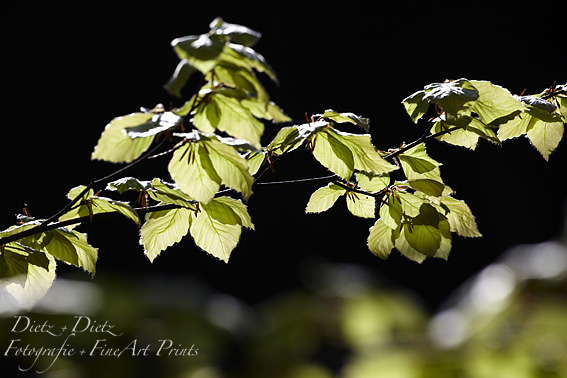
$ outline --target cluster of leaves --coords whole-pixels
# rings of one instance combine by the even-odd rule
[[[55,259],[74,265],[94,274],[98,251],[88,244],[85,235],[73,230],[76,224],[118,214],[130,219],[140,227],[140,242],[151,262],[163,251],[190,234],[196,245],[208,253],[226,262],[240,239],[242,228],[255,229],[244,202],[252,195],[255,182],[277,158],[304,146],[319,163],[334,174],[327,185],[314,191],[307,204],[306,213],[319,213],[331,208],[340,196],[345,196],[348,210],[357,217],[377,219],[370,230],[367,247],[377,256],[385,259],[394,248],[412,260],[420,262],[427,257],[448,258],[453,232],[466,237],[480,237],[473,215],[465,203],[452,197],[453,191],[441,180],[440,164],[427,154],[425,142],[434,137],[451,144],[474,149],[480,138],[499,144],[503,140],[525,134],[546,159],[562,138],[567,105],[564,86],[554,87],[536,96],[513,96],[506,90],[489,82],[462,79],[429,85],[405,99],[403,104],[414,123],[422,123],[426,114],[435,113],[426,123],[426,133],[416,141],[385,153],[374,146],[369,131],[369,120],[351,113],[342,113],[331,110],[312,116],[305,124],[283,127],[265,147],[261,142],[265,122],[281,123],[292,121],[271,99],[256,75],[263,72],[277,84],[277,77],[264,58],[251,48],[261,35],[248,28],[215,19],[208,33],[175,39],[171,44],[181,61],[165,87],[174,97],[179,95],[192,74],[200,73],[203,84],[190,99],[178,108],[167,110],[161,105],[113,119],[105,128],[92,154],[92,159],[129,164],[118,173],[151,157],[170,155],[168,170],[173,182],[157,178],[147,182],[126,176],[112,182],[116,174],[70,190],[68,206],[47,221],[20,216],[20,224],[0,233],[0,278],[8,291],[26,305],[46,293],[55,276]],[[137,191],[139,207],[94,193],[94,186],[106,184],[105,190],[121,194],[127,191]],[[345,123],[361,127],[364,133],[350,133],[339,130]],[[151,155],[165,143],[170,143],[170,150]]]

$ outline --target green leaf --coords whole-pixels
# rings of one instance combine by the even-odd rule
[[[370,231],[367,242],[369,250],[375,255],[383,259],[387,258],[394,247],[394,237],[393,239],[394,230],[385,224],[382,219],[378,219],[375,223],[370,229]]]
[[[115,212],[119,212],[127,218],[131,220],[139,226],[141,225],[140,220],[136,211],[131,208],[128,203],[114,200],[109,198],[101,197],[92,197],[93,203],[93,213]]]
[[[56,277],[56,264],[54,259],[51,255],[46,255],[48,262],[48,267],[44,268],[29,264],[27,267],[27,272],[25,280],[21,285],[18,283],[11,283],[5,286],[5,290],[15,298],[20,304],[30,310],[48,291]]]
[[[144,123],[139,125],[127,127],[124,128],[124,132],[132,139],[149,137],[150,136],[154,136],[165,131],[172,131],[180,127],[183,122],[183,118],[176,114],[171,112],[165,112],[165,113],[153,115],[150,121]]]
[[[319,188],[312,194],[306,207],[306,213],[319,213],[327,210],[331,208],[335,203],[338,198],[346,193],[345,189],[333,183],[329,183],[327,186]]]
[[[417,251],[429,257],[433,257],[441,245],[441,235],[439,229],[430,225],[415,225],[411,227],[407,226],[403,227],[403,234],[409,245]]]
[[[241,225],[242,221],[240,217],[228,204],[217,199],[213,199],[207,204],[203,204],[200,212],[190,226],[190,232],[193,237],[196,244],[206,252],[228,263],[232,251],[238,243],[241,232]]]
[[[256,101],[255,99],[247,98],[241,100],[241,104],[249,110],[255,117],[259,118],[264,119],[278,123],[290,122],[292,120],[281,108],[271,101],[265,104],[260,101]]]
[[[142,125],[150,121],[154,115],[150,113],[134,113],[129,115],[124,116],[113,119],[106,127],[101,136],[91,156],[91,160],[103,160],[118,163],[124,162],[128,163],[133,161],[145,152],[149,148],[153,141],[155,135],[151,135],[146,137],[133,139],[127,135],[125,129]]]
[[[331,120],[337,123],[351,123],[360,127],[367,132],[369,131],[369,119],[354,114],[349,112],[340,113],[330,109],[325,111],[322,117],[327,120]]]
[[[168,204],[173,204],[181,206],[190,210],[197,211],[197,208],[195,203],[196,201],[186,194],[181,191],[175,184],[163,182],[163,181],[157,178],[154,178],[151,183],[151,187],[148,193],[150,197],[157,201]]]
[[[408,114],[415,123],[416,123],[424,116],[428,109],[430,105],[428,101],[424,101],[425,91],[421,90],[405,98],[402,103]]]
[[[398,156],[400,160],[403,171],[408,180],[411,181],[422,179],[428,179],[442,183],[439,167],[441,164],[428,156],[424,144],[422,143],[406,151]]]
[[[229,207],[232,212],[236,215],[237,219],[237,223],[246,228],[253,230],[255,229],[250,216],[245,205],[239,200],[234,199],[229,197],[219,197],[214,200],[217,205],[219,204],[225,207]],[[226,211],[230,213],[227,209]]]
[[[291,127],[284,127],[280,129],[274,138],[270,143],[267,148],[272,150],[275,154],[281,155],[285,153],[290,152],[298,148],[302,143],[306,139],[300,136],[300,132],[297,126],[293,126]]]
[[[500,125],[498,133],[498,138],[502,141],[509,139],[518,137],[527,133],[528,128],[529,128],[531,123],[535,122],[535,119],[528,114],[524,113],[514,118],[509,120],[505,124]]]
[[[444,119],[441,119],[432,126],[431,133],[434,134],[444,131],[448,128],[452,127],[455,123],[460,123],[461,128],[449,132],[436,138],[447,143],[475,150],[479,139],[479,134],[466,130],[466,124],[473,119],[469,118],[465,120],[466,116],[462,116],[456,120],[462,122],[455,122],[447,123]]]
[[[421,192],[429,196],[437,197],[441,197],[445,189],[445,185],[437,181],[429,179],[419,179],[411,181],[407,183],[411,188]]]
[[[420,213],[422,207],[427,201],[413,194],[401,191],[395,193],[401,204],[403,213],[403,214],[412,218],[417,217]]]
[[[180,208],[153,212],[146,214],[145,222],[140,231],[140,242],[144,247],[144,251],[146,255],[151,262],[165,249],[179,242],[189,231],[194,211],[186,208],[182,207]]]
[[[219,189],[222,181],[217,173],[205,148],[200,142],[194,143],[189,142],[175,151],[168,166],[171,176],[182,191],[186,193],[192,198],[202,203],[208,203],[214,196]]]
[[[14,282],[23,286],[27,277],[28,267],[28,259],[29,253],[28,253],[16,243],[7,243],[6,245],[0,246],[0,281],[5,280],[9,282]]]
[[[380,218],[384,224],[392,229],[396,229],[401,225],[403,211],[402,207],[401,202],[395,195],[388,195],[385,200],[381,205],[379,212]]]
[[[91,216],[95,214],[111,212],[118,212],[122,214],[127,218],[133,221],[138,225],[140,225],[140,221],[138,215],[127,203],[103,197],[95,196],[92,189],[83,195],[81,200],[70,210],[59,218],[60,221],[63,221],[80,217]],[[87,186],[79,186],[74,188],[69,192],[68,197],[72,200],[80,194]]]
[[[465,237],[478,237],[482,236],[479,232],[473,215],[468,205],[464,202],[447,196],[441,199],[441,204],[450,210],[446,215],[450,226],[450,231]]]
[[[369,134],[353,134],[341,132],[332,128],[331,131],[339,141],[345,145],[351,150],[354,162],[354,169],[376,175],[385,174],[397,169],[398,167],[384,160],[373,145]]]
[[[379,192],[385,188],[390,185],[390,175],[386,173],[378,175],[370,174],[366,172],[357,172],[356,175],[358,186],[362,189],[369,192],[374,193]]]
[[[421,174],[429,172],[441,165],[440,163],[429,157],[427,153],[425,148],[425,144],[421,143],[416,146],[400,154],[399,157],[402,163],[402,166],[407,177],[408,172],[414,172],[418,174]]]
[[[470,112],[470,108],[478,98],[479,94],[476,88],[466,79],[461,79],[442,83],[434,83],[429,85],[424,88],[425,94],[422,99],[433,103],[438,103],[440,107],[444,110],[448,117],[457,118]]]
[[[374,197],[354,192],[350,192],[346,198],[347,207],[350,212],[354,215],[358,217],[365,218],[375,218],[376,202]]]
[[[540,120],[536,120],[535,122],[531,123],[526,134],[534,146],[541,154],[545,160],[549,160],[550,154],[555,150],[562,138],[564,133],[564,122],[547,122]]]
[[[216,172],[221,179],[221,183],[242,193],[245,199],[248,199],[252,193],[253,178],[249,172],[247,163],[245,159],[239,155],[235,148],[219,141],[216,138],[203,142],[208,148],[210,160]]]
[[[478,114],[483,123],[489,125],[494,121],[508,116],[515,113],[524,111],[524,106],[515,98],[511,94],[508,90],[500,86],[495,85],[488,81],[481,81],[471,80],[470,83],[477,89],[479,96],[471,108],[471,110]]]
[[[113,190],[118,191],[121,195],[127,191],[132,190],[137,192],[146,191],[151,187],[150,181],[142,181],[137,179],[133,177],[125,177],[120,179],[119,179],[112,182],[108,183],[106,189],[109,190]]]
[[[225,61],[251,70],[253,69],[259,72],[265,73],[273,81],[277,84],[279,83],[276,73],[261,54],[249,47],[240,45],[239,44],[229,43],[223,53],[222,58]]]
[[[187,61],[188,64],[205,74],[212,70],[219,60],[222,53],[228,40],[226,36],[215,34],[203,34],[199,35],[192,35],[174,39],[171,44],[179,58]]]
[[[353,155],[350,149],[338,140],[334,134],[325,130],[326,131],[317,133],[313,140],[314,146],[312,151],[315,158],[324,166],[340,177],[346,180],[349,180],[354,172],[354,160]]]
[[[397,231],[393,233],[393,236],[395,247],[403,255],[409,259],[418,263],[422,263],[427,257],[427,256],[414,248],[408,241],[407,236],[410,233],[408,224],[401,227],[401,231]]]
[[[98,259],[98,250],[90,245],[85,234],[65,228],[60,228],[52,230],[53,236],[45,248],[48,253],[61,261],[78,267],[90,273],[94,276],[96,272],[96,263]]]
[[[211,133],[215,130],[223,131],[236,138],[247,140],[257,148],[261,148],[260,139],[264,131],[264,126],[259,120],[255,118],[251,111],[242,104],[240,100],[248,98],[243,92],[234,89],[222,88],[211,91],[200,91],[203,96],[201,105],[197,107],[193,120],[194,125],[203,132],[207,133]]]

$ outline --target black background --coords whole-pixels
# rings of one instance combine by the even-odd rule
[[[310,5],[303,3],[184,2],[129,3],[82,2],[70,8],[44,2],[1,5],[2,80],[3,104],[0,151],[2,185],[0,189],[0,224],[3,229],[12,225],[25,202],[34,216],[45,219],[66,204],[65,194],[71,188],[114,171],[120,166],[90,160],[90,155],[105,125],[113,118],[159,103],[180,105],[183,101],[169,96],[162,87],[179,62],[170,45],[172,38],[207,32],[209,23],[216,17],[253,28],[264,35],[255,48],[268,60],[279,75],[281,86],[264,81],[273,99],[298,123],[304,123],[305,114],[319,113],[329,108],[369,116],[374,144],[383,150],[416,139],[424,132],[412,123],[399,102],[428,83],[460,78],[489,80],[514,92],[538,93],[555,81],[566,82],[567,61],[558,2],[540,1],[535,8],[519,8],[518,3],[471,3],[420,1],[371,2],[353,1]],[[257,231],[245,231],[228,265],[205,254],[187,237],[179,246],[167,250],[152,264],[145,258],[135,226],[126,219],[82,226],[92,245],[99,248],[98,272],[116,272],[124,276],[143,277],[156,272],[199,277],[210,285],[252,303],[299,284],[304,274],[319,261],[362,264],[399,286],[413,290],[433,308],[469,276],[484,267],[510,246],[547,240],[562,232],[566,192],[564,184],[566,153],[564,141],[547,163],[524,137],[498,147],[482,141],[475,152],[436,142],[428,143],[428,154],[444,164],[441,171],[445,181],[472,209],[484,238],[465,239],[455,236],[449,261],[429,260],[419,265],[394,252],[386,262],[374,257],[365,246],[371,221],[350,216],[342,202],[323,215],[304,215],[305,204],[317,186],[304,186],[273,190],[258,190],[248,204]],[[279,160],[275,175],[267,175],[266,181],[321,176],[327,172],[302,150]],[[168,178],[165,158],[131,173],[141,179]],[[265,142],[274,135],[279,126],[266,126]],[[59,275],[69,274],[65,267]]]

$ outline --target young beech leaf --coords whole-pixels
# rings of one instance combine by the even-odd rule
[[[146,255],[151,262],[165,249],[179,242],[189,231],[193,215],[193,211],[183,207],[180,208],[153,212],[146,214],[145,222],[140,231],[140,242],[144,247],[144,251]]]
[[[175,151],[168,166],[171,176],[182,191],[186,193],[192,198],[202,203],[208,203],[214,196],[219,189],[222,181],[220,177],[217,173],[205,148],[200,142],[195,143],[187,143]]]
[[[354,172],[354,159],[351,150],[340,141],[337,138],[334,134],[326,130],[318,133],[313,137],[312,142],[314,145],[312,152],[314,157],[324,166],[340,177],[346,180],[349,180]]]
[[[64,262],[78,267],[94,275],[96,271],[96,263],[98,259],[98,253],[97,249],[89,245],[85,234],[73,230],[69,230],[64,227],[49,231],[51,235],[50,241],[44,248],[47,253]]]
[[[477,89],[479,97],[471,107],[471,110],[478,114],[483,123],[487,125],[498,119],[506,117],[514,113],[523,112],[524,108],[520,101],[513,97],[509,91],[501,86],[495,85],[488,81],[481,81],[471,80],[470,83]]]
[[[537,119],[536,121],[531,123],[527,131],[527,135],[534,147],[538,150],[545,160],[549,160],[550,155],[557,147],[563,136],[565,127],[563,122],[547,122]]]
[[[331,132],[345,145],[351,150],[354,162],[354,170],[361,171],[371,174],[378,175],[388,173],[399,168],[395,165],[391,164],[384,160],[373,145],[369,134],[355,134],[345,133],[331,128]]]
[[[13,282],[23,285],[27,276],[28,266],[28,260],[29,254],[21,246],[16,243],[8,243],[1,247],[0,262],[0,282],[4,281]]]
[[[122,194],[127,191],[132,190],[138,192],[143,191],[147,191],[151,186],[150,181],[142,181],[137,179],[133,177],[125,177],[114,181],[107,184],[106,190],[115,190]]]
[[[445,185],[437,181],[429,179],[419,179],[415,180],[406,182],[408,186],[429,196],[437,197],[441,197],[445,190]]]
[[[410,181],[421,179],[430,179],[442,183],[439,167],[441,164],[428,156],[423,143],[422,143],[406,151],[398,156],[400,160],[402,168],[406,177]]]
[[[422,98],[425,96],[425,91],[421,90],[421,91],[416,92],[402,100],[403,105],[411,119],[416,123],[424,116],[428,109],[430,104],[430,103]]]
[[[363,172],[357,172],[356,175],[357,182],[359,187],[364,190],[373,193],[379,192],[385,188],[390,184],[390,174],[384,174],[376,175]]]
[[[128,128],[143,125],[150,121],[155,114],[150,113],[135,113],[128,115],[113,119],[106,127],[101,136],[91,156],[91,160],[103,160],[118,163],[124,162],[128,163],[134,160],[144,153],[149,148],[153,141],[155,135],[150,135],[146,137],[133,139],[128,136],[125,129]]]
[[[382,203],[379,212],[380,218],[383,224],[393,229],[397,229],[401,224],[403,211],[401,201],[397,198],[395,194],[387,196],[384,203]]]
[[[234,189],[243,194],[244,198],[248,199],[252,193],[253,178],[249,172],[249,168],[245,159],[238,153],[234,147],[215,139],[208,140],[210,141],[203,142],[207,147],[212,165],[221,179],[222,184]]]
[[[478,98],[479,94],[476,88],[466,79],[461,79],[442,83],[434,83],[429,85],[424,88],[425,94],[422,99],[433,103],[438,103],[440,107],[444,110],[448,117],[453,118],[457,118],[470,112],[470,108]]]
[[[335,203],[338,198],[346,193],[346,189],[330,182],[327,186],[317,189],[311,196],[306,207],[306,213],[318,213],[323,212],[331,208]]]
[[[219,197],[215,199],[215,203],[224,206],[228,206],[237,217],[237,223],[246,228],[253,230],[255,229],[250,216],[245,205],[241,201],[228,197]]]
[[[337,123],[351,123],[360,127],[369,133],[369,119],[354,114],[349,112],[344,113],[340,113],[330,109],[325,111],[322,117],[327,120],[331,120]]]
[[[231,253],[238,243],[240,236],[242,226],[248,227],[251,223],[247,217],[243,217],[243,207],[235,203],[240,201],[230,199],[227,197],[222,200],[218,198],[212,199],[209,203],[201,205],[201,210],[196,217],[191,223],[190,232],[196,244],[206,252],[228,263]]]
[[[250,97],[240,90],[229,88],[220,88],[213,90],[200,90],[201,102],[195,111],[193,118],[194,125],[201,131],[205,133],[212,133],[217,129],[226,133],[234,137],[248,141],[257,148],[261,148],[260,139],[264,131],[264,124],[258,120],[249,109],[242,104],[241,100],[246,99],[250,99]]]
[[[393,239],[394,230],[385,224],[382,219],[378,219],[375,223],[370,229],[370,231],[367,242],[368,243],[368,247],[373,254],[383,259],[387,258],[394,247],[394,237]]]
[[[148,192],[149,196],[155,200],[164,203],[169,204],[173,204],[181,206],[194,211],[198,210],[196,206],[196,201],[183,192],[174,184],[164,182],[158,178],[154,178],[151,183],[151,187]]]
[[[352,192],[346,196],[346,201],[348,210],[354,215],[358,217],[365,218],[375,218],[375,214],[376,202],[374,197],[358,193]]]
[[[438,122],[435,122],[431,128],[431,134],[435,134],[444,131],[448,128],[455,126],[454,123],[460,123],[463,125],[455,125],[462,127],[442,135],[436,138],[437,139],[453,145],[459,146],[475,150],[479,139],[479,135],[466,129],[466,122],[462,122],[466,116],[463,116],[457,119],[453,119],[457,122],[446,122],[443,116],[438,118]]]
[[[418,263],[422,263],[427,257],[427,256],[414,248],[409,242],[406,236],[410,231],[410,226],[404,223],[399,230],[394,231],[393,236],[395,248],[403,255],[409,259]]]
[[[319,129],[314,136],[310,136],[313,147],[313,155],[321,164],[339,176],[347,180],[350,179],[355,170],[363,171],[375,175],[383,174],[397,169],[397,166],[389,163],[383,159],[373,146],[369,134],[353,134],[342,132],[332,128],[328,127],[327,128]]]
[[[174,39],[171,44],[179,58],[187,61],[188,64],[205,74],[212,70],[219,60],[222,53],[228,41],[228,37],[221,35],[208,33],[199,35],[191,35],[184,37]]]
[[[441,198],[441,204],[446,207],[449,211],[446,215],[450,226],[450,231],[465,237],[478,237],[482,236],[479,232],[474,218],[469,207],[465,202],[447,196]]]
[[[49,265],[45,268],[40,267],[30,264],[27,267],[27,273],[23,284],[14,283],[10,283],[5,286],[5,290],[10,294],[23,306],[28,309],[30,309],[36,304],[39,299],[43,298],[51,286],[56,277],[56,263],[54,258],[48,254],[45,255]]]
[[[141,138],[152,136],[168,130],[172,131],[180,127],[183,122],[183,118],[171,112],[165,112],[165,113],[153,115],[150,121],[144,123],[136,126],[132,126],[124,128],[124,132],[132,139]]]
[[[95,214],[110,212],[119,212],[129,219],[135,222],[139,227],[140,223],[138,215],[127,203],[103,197],[95,196],[92,189],[83,195],[82,199],[70,210],[59,218],[60,221],[87,216],[91,216]],[[74,188],[69,192],[68,197],[71,200],[78,196],[87,187],[83,186],[79,186]]]

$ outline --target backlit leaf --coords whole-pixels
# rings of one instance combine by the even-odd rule
[[[358,186],[364,190],[370,192],[375,193],[379,192],[385,188],[390,184],[390,178],[389,174],[382,174],[378,175],[370,174],[366,172],[357,172],[356,175]]]
[[[343,123],[347,122],[359,126],[367,132],[369,131],[369,119],[354,114],[349,112],[340,113],[333,110],[326,110],[322,117],[328,120],[331,120],[337,123]]]
[[[324,166],[340,177],[349,180],[354,172],[354,162],[353,155],[350,149],[338,140],[336,136],[329,132],[319,132],[314,138],[313,156]]]
[[[479,96],[471,108],[471,110],[478,114],[480,118],[485,124],[489,124],[496,120],[517,112],[521,112],[524,110],[524,106],[517,99],[512,96],[508,90],[500,86],[495,85],[488,81],[481,81],[471,80],[470,83],[477,89]]]
[[[346,200],[348,210],[354,215],[358,217],[365,218],[375,218],[375,214],[376,202],[374,197],[358,193],[353,192],[349,195],[347,195]]]
[[[119,179],[112,182],[108,183],[106,189],[109,190],[115,190],[122,194],[130,190],[136,191],[138,192],[148,190],[151,186],[150,181],[142,181],[137,179],[133,177],[125,177],[120,179]]]
[[[186,194],[181,191],[175,184],[167,183],[157,178],[154,178],[151,183],[151,187],[148,192],[149,196],[158,201],[168,204],[175,204],[194,211],[198,211],[194,200]]]
[[[470,209],[465,202],[449,197],[443,197],[440,202],[448,208],[450,212],[446,214],[450,225],[451,232],[455,232],[460,235],[466,237],[478,237],[482,236],[479,232],[473,215]]]
[[[422,90],[415,93],[405,98],[402,102],[408,114],[412,120],[416,123],[424,116],[428,109],[430,105],[428,101],[424,101],[425,92]]]
[[[318,189],[312,194],[307,205],[306,209],[306,213],[319,213],[327,210],[331,208],[335,203],[338,198],[346,193],[345,189],[335,184],[331,183],[326,186]]]
[[[133,139],[128,136],[125,131],[126,128],[139,126],[144,124],[151,120],[154,114],[148,113],[134,113],[129,115],[124,116],[113,119],[106,127],[101,135],[91,156],[92,160],[103,160],[118,163],[126,162],[127,163],[131,162],[140,156],[149,148],[153,141],[155,135],[151,135],[146,137]]]
[[[193,221],[190,227],[190,232],[196,244],[206,252],[220,259],[227,263],[232,251],[238,243],[241,232],[241,221],[239,216],[225,203],[212,199],[209,203],[201,205],[201,211]]]
[[[563,122],[546,122],[538,120],[531,125],[527,132],[528,137],[532,143],[545,159],[548,160],[550,155],[557,147],[563,136],[565,127]]]
[[[382,203],[379,212],[380,218],[384,224],[392,229],[396,229],[401,225],[403,211],[401,203],[399,199],[394,195],[389,195],[384,199],[384,203]]]
[[[429,85],[424,88],[425,94],[422,99],[433,103],[438,103],[440,107],[444,110],[448,117],[457,118],[468,113],[470,108],[478,98],[479,94],[477,90],[470,82],[465,79],[461,79],[442,83],[434,83]]]
[[[24,284],[12,283],[6,285],[5,290],[9,293],[23,306],[30,310],[35,305],[39,299],[43,298],[48,291],[56,277],[56,266],[55,259],[51,256],[47,254],[46,257],[49,263],[47,269],[42,268],[31,264],[27,265],[27,273]]]
[[[172,177],[181,190],[186,193],[192,198],[202,203],[208,203],[214,196],[219,189],[222,181],[215,169],[207,152],[201,143],[187,143],[175,151],[168,166],[169,171]]]
[[[373,254],[385,260],[389,255],[394,246],[393,236],[394,230],[383,223],[382,219],[378,219],[375,223],[370,229],[370,231],[367,242],[368,247]]]
[[[165,249],[179,242],[189,231],[194,212],[181,206],[181,208],[153,212],[146,214],[145,222],[140,231],[140,242],[144,247],[145,254],[151,262]]]

